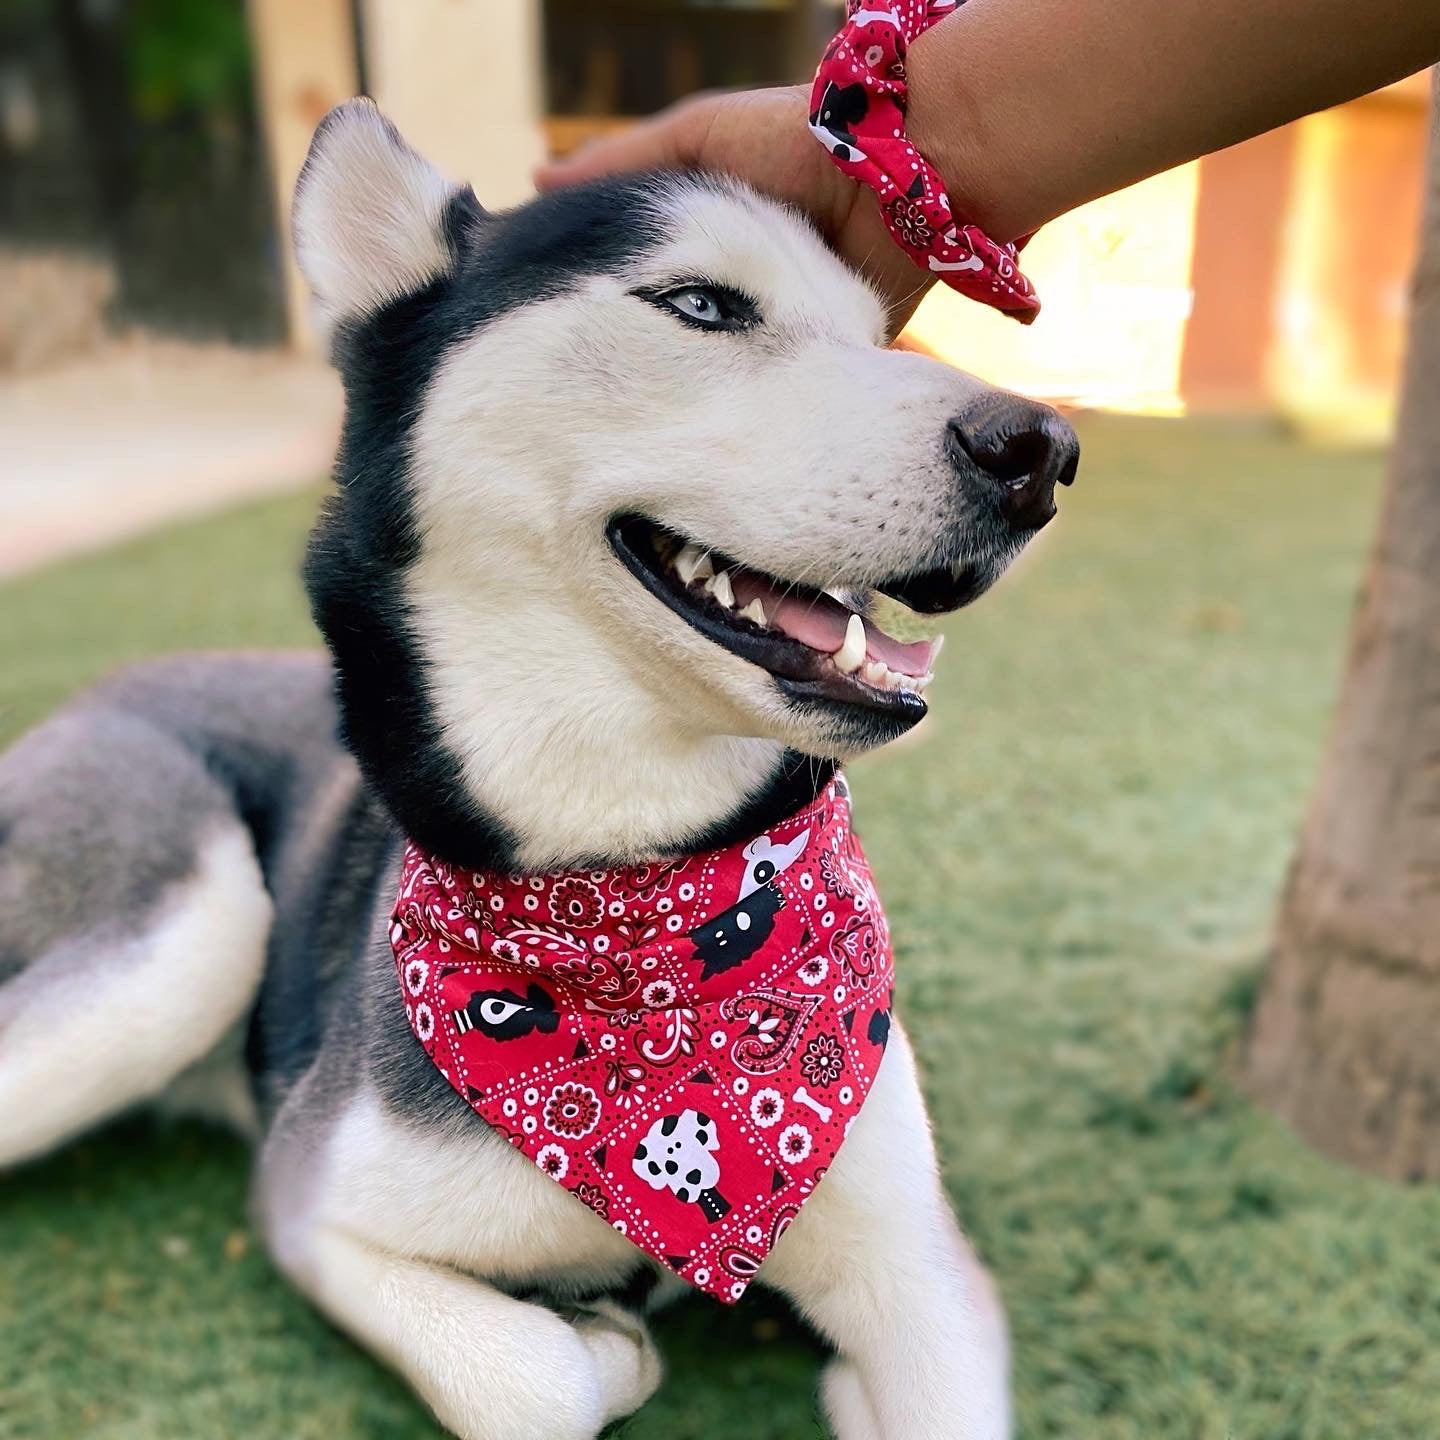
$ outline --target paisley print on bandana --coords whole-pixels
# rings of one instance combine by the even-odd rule
[[[401,996],[414,1035],[451,1086],[539,1169],[656,1260],[720,1301],[735,1302],[830,1165],[873,1083],[889,1032],[893,963],[886,921],[850,820],[848,790],[838,775],[816,801],[763,835],[723,850],[647,866],[530,876],[457,871],[408,846],[390,930]]]

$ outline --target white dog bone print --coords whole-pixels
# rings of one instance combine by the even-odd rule
[[[983,262],[978,256],[972,255],[957,262],[944,262],[933,254],[928,257],[929,268],[934,272],[963,272],[984,270]]]
[[[812,1110],[824,1123],[829,1123],[833,1114],[833,1110],[808,1093],[806,1089],[802,1084],[794,1093],[793,1098],[796,1103],[803,1105]]]

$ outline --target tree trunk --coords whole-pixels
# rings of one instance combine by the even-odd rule
[[[1250,1090],[1319,1147],[1349,1162],[1401,1179],[1440,1178],[1440,132],[1440,87],[1437,80],[1426,209],[1400,418],[1382,516],[1353,626],[1346,675],[1330,741],[1282,902],[1271,963],[1243,1060]],[[1363,216],[1355,239],[1363,251]]]

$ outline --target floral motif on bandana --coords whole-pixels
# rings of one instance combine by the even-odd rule
[[[727,848],[648,866],[527,876],[460,871],[408,846],[390,933],[409,1026],[443,1076],[476,1112],[551,1177],[644,1251],[696,1287],[726,1302],[736,1301],[831,1164],[874,1081],[889,1031],[894,969],[888,930],[868,865],[851,827],[848,790],[839,775],[812,804],[760,836]]]

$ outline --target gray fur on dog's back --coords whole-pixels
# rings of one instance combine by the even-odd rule
[[[147,941],[191,907],[194,938],[175,962],[174,984],[193,992],[176,1009],[196,1030],[223,1022],[233,1035],[229,1058],[250,1047],[248,1014],[273,937],[267,914],[295,913],[313,903],[316,871],[333,867],[337,828],[352,820],[360,782],[354,765],[339,743],[329,661],[319,653],[193,655],[138,665],[87,690],[0,757],[0,1047],[16,1056],[18,1038],[47,1013],[78,1013],[107,994],[126,968],[148,964]],[[226,1084],[246,1090],[246,1103],[219,1107],[233,1116],[249,1109],[247,1089],[233,1064]],[[228,875],[208,873],[205,864],[218,847],[227,857]],[[124,1044],[128,1016],[109,1016],[114,1044]],[[228,999],[224,1018],[205,1008],[211,991]],[[227,905],[238,898],[251,923],[236,927]],[[117,1098],[118,1104],[153,1097],[153,1085]],[[260,1048],[294,1063],[297,1046]],[[295,972],[284,965],[276,981]],[[5,1044],[12,1025],[17,1044]]]
[[[263,869],[273,874],[278,851],[294,838],[297,808],[332,772],[351,768],[337,738],[329,664],[322,655],[298,653],[181,656],[128,669],[88,690],[0,757],[0,979],[13,974],[64,935],[136,923],[167,887],[184,878],[195,865],[197,836],[220,816],[236,814],[251,831]]]

